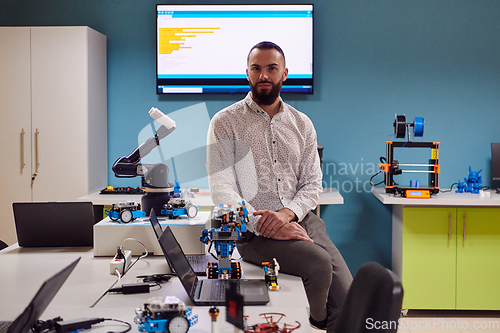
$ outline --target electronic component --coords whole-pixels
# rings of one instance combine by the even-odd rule
[[[150,293],[150,285],[147,283],[135,283],[133,284],[124,284],[120,287],[116,288],[112,288],[107,291],[109,292],[119,293],[126,294]]]
[[[190,218],[194,218],[198,214],[199,206],[195,206],[191,204],[191,201],[183,198],[172,198],[163,206],[165,207],[161,210],[161,214],[166,216],[170,218],[174,218],[178,217],[182,215],[186,215]]]
[[[153,298],[149,299],[142,309],[137,309],[134,321],[138,326],[138,330],[141,332],[165,332],[186,333],[191,326],[195,325],[198,321],[198,316],[193,314],[191,308],[187,308],[184,302],[183,302],[174,296],[169,296],[164,299],[162,298]]]
[[[379,165],[380,172],[384,172],[385,176],[384,180],[386,193],[398,194],[407,198],[430,198],[431,195],[439,193],[439,176],[440,172],[439,157],[439,142],[411,142],[410,127],[414,127],[414,136],[423,136],[423,130],[424,122],[423,118],[415,117],[414,123],[406,123],[406,116],[397,114],[394,123],[394,134],[396,138],[404,138],[408,132],[408,141],[404,142],[392,141],[386,141],[386,157],[384,162]],[[430,148],[431,152],[428,164],[404,164],[394,159],[394,148]],[[403,186],[397,185],[394,181],[394,176],[407,172],[418,173],[428,173],[429,179],[428,185],[420,187],[420,182],[415,181],[409,186]],[[406,169],[401,167],[422,167],[428,169]]]
[[[107,208],[105,211],[105,215],[109,216],[111,220],[115,221],[119,220],[124,223],[128,223],[137,218],[146,216],[145,212],[141,211],[141,206],[133,201],[122,202],[114,203],[109,211]]]
[[[110,274],[112,274],[117,275],[116,270],[121,275],[123,275],[131,264],[132,253],[130,250],[126,250],[122,251],[120,247],[117,247],[117,252],[114,258],[111,260],[110,265]]]
[[[208,229],[204,229],[200,237],[200,241],[205,244],[210,244],[209,253],[211,247],[215,244],[218,262],[216,263],[209,263],[207,270],[207,277],[214,279],[218,278],[223,279],[233,278],[237,279],[241,278],[241,268],[238,262],[231,262],[231,257],[235,246],[235,242],[240,239],[247,230],[246,224],[248,223],[248,213],[244,200],[239,208],[234,209],[228,206],[220,205],[212,209],[212,225],[217,225],[220,227]]]
[[[265,280],[268,286],[269,290],[276,291],[280,289],[278,285],[277,279],[280,267],[278,262],[277,262],[276,258],[273,258],[273,262],[272,263],[268,262],[262,262],[262,264],[265,276]]]

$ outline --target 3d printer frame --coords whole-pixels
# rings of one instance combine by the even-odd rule
[[[380,170],[384,172],[385,176],[385,189],[387,193],[399,194],[404,197],[417,197],[421,198],[430,197],[431,194],[437,194],[439,191],[439,176],[440,172],[439,155],[439,150],[440,142],[413,142],[409,141],[405,142],[400,142],[386,141],[386,163],[380,164]],[[431,157],[429,160],[429,164],[401,164],[393,159],[394,157],[394,148],[427,148],[431,149]],[[398,174],[404,172],[414,172],[429,173],[429,181],[427,187],[407,187],[395,185],[393,177]],[[401,166],[416,167],[428,167],[428,170],[404,170],[400,169]]]

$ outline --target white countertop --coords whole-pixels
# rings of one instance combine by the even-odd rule
[[[80,201],[90,201],[95,205],[111,205],[114,203],[122,201],[135,201],[136,203],[140,203],[142,195],[120,194],[122,195],[108,194],[100,194],[99,192],[95,192],[77,199]],[[320,196],[318,204],[322,205],[339,204],[343,204],[344,200],[343,198],[336,188],[324,188],[323,192]],[[198,205],[205,208],[214,206],[209,189],[200,189],[199,192],[194,192],[194,198],[190,198],[192,205]]]
[[[465,193],[455,193],[455,191],[435,194],[428,199],[423,199],[405,198],[388,193],[385,193],[385,188],[377,188],[373,187],[371,193],[384,204],[396,205],[419,206],[500,206],[500,194],[498,194],[493,190],[484,191],[488,194],[484,197],[479,194]]]

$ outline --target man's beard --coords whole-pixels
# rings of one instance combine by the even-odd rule
[[[254,101],[260,105],[270,105],[274,103],[279,96],[282,85],[282,79],[276,84],[269,82],[265,82],[272,85],[271,89],[267,89],[259,91],[258,87],[257,87],[259,83],[264,83],[264,82],[259,82],[255,85],[250,82],[249,83]]]

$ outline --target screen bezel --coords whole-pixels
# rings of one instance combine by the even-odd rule
[[[160,96],[175,95],[200,95],[207,94],[224,95],[245,94],[250,90],[247,79],[223,79],[233,85],[236,83],[241,86],[245,86],[244,90],[240,90],[236,89],[230,92],[226,91],[221,92],[217,91],[187,92],[160,92],[159,86],[160,86],[158,75],[159,68],[158,67],[159,56],[158,49],[159,32],[158,21],[158,16],[159,6],[204,6],[208,7],[225,6],[306,6],[311,6],[312,18],[312,42],[311,48],[312,56],[312,66],[311,64],[312,76],[310,79],[303,79],[309,81],[311,86],[310,91],[294,91],[288,87],[293,83],[296,85],[306,85],[298,78],[287,78],[287,84],[282,86],[281,94],[294,95],[314,95],[314,60],[315,56],[314,35],[314,3],[297,3],[267,4],[262,3],[254,4],[245,3],[231,4],[190,4],[178,3],[166,4],[162,3],[156,5],[156,40],[155,44],[156,61],[155,86],[156,94]],[[183,78],[178,81],[182,82]],[[168,79],[173,81],[175,79]]]

